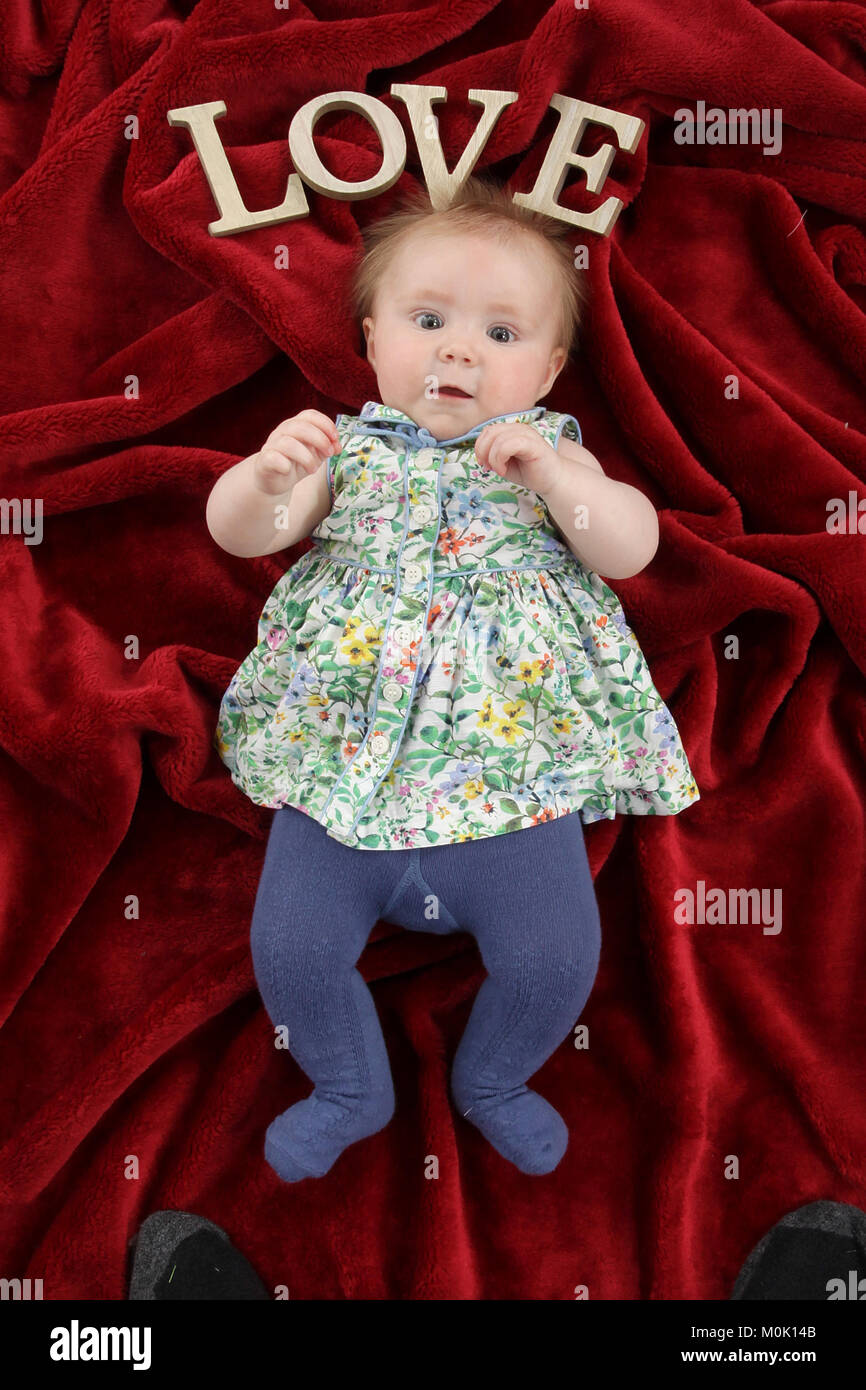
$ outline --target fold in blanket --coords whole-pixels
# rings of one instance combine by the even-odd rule
[[[13,0],[0,13],[0,262],[3,500],[0,617],[3,887],[0,1060],[0,1274],[43,1280],[44,1298],[125,1299],[128,1243],[146,1216],[165,1207],[217,1221],[271,1289],[287,1284],[293,1298],[502,1299],[684,1299],[726,1298],[745,1256],[779,1215],[817,1197],[866,1206],[864,869],[866,366],[866,9],[853,3],[711,5],[707,0],[609,0],[603,5],[444,4],[275,6],[162,0],[62,0],[39,8]],[[247,207],[270,207],[285,194],[291,114],[320,91],[369,91],[407,120],[391,81],[446,85],[436,117],[449,170],[476,128],[470,88],[516,89],[475,171],[529,190],[558,119],[548,103],[556,91],[632,113],[648,124],[636,155],[617,154],[600,196],[570,178],[559,201],[586,212],[612,194],[626,203],[609,240],[585,233],[593,303],[579,353],[544,404],[575,415],[606,472],[645,491],[660,511],[661,546],[645,572],[614,585],[682,736],[702,799],[686,816],[607,821],[585,831],[604,924],[600,971],[574,1047],[565,1041],[532,1083],[567,1120],[571,1144],[558,1170],[542,1179],[519,1175],[452,1109],[448,1069],[484,971],[472,938],[415,935],[380,921],[359,963],[383,1021],[398,1101],[393,1123],[346,1155],[327,1178],[287,1191],[263,1160],[262,1137],[272,1116],[309,1092],[309,1082],[278,1048],[255,986],[247,936],[271,815],[234,788],[211,743],[218,703],[278,577],[308,546],[249,561],[220,551],[205,527],[205,501],[217,477],[299,409],[352,412],[378,391],[343,296],[363,228],[420,181],[414,149],[397,186],[364,203],[307,192],[311,215],[292,223],[213,239],[214,204],[187,132],[168,126],[169,108],[224,99],[221,135]],[[675,113],[708,107],[782,110],[782,145],[677,143]],[[382,158],[371,128],[358,114],[331,115],[316,130],[326,166],[348,181],[373,177]],[[676,895],[702,884],[743,905],[737,918],[678,920]],[[783,928],[770,935],[745,904],[780,890]],[[15,527],[15,498],[42,505],[39,543]],[[853,493],[862,529],[826,524]],[[591,153],[610,133],[587,130],[581,148]]]

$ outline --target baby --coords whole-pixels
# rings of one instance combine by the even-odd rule
[[[324,1175],[348,1146],[386,1126],[396,1107],[388,1054],[372,996],[356,965],[379,919],[413,930],[474,935],[486,971],[452,1062],[450,1090],[457,1109],[503,1157],[527,1175],[550,1173],[566,1152],[569,1131],[559,1113],[526,1083],[573,1030],[594,983],[600,952],[600,920],[581,825],[620,814],[675,814],[700,798],[682,744],[614,592],[600,576],[633,576],[649,563],[659,542],[656,510],[640,490],[609,478],[582,442],[576,417],[539,406],[563,368],[576,338],[587,290],[573,264],[567,226],[514,205],[509,193],[472,177],[446,210],[435,211],[424,194],[370,228],[351,291],[381,398],[335,421],[311,408],[279,423],[258,451],[222,474],[208,499],[207,522],[214,541],[235,556],[272,554],[312,535],[313,545],[278,581],[260,616],[256,642],[224,693],[214,741],[234,781],[255,803],[275,809],[252,919],[251,948],[257,983],[269,1016],[315,1089],[274,1119],[265,1135],[264,1158],[285,1182]],[[436,1136],[423,1136],[419,1156],[436,1147]]]

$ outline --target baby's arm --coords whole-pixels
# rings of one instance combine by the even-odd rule
[[[596,457],[574,441],[561,436],[557,452],[577,466],[561,470],[555,485],[543,495],[547,508],[571,550],[581,562],[601,575],[616,579],[635,576],[651,562],[659,543],[659,525],[656,510],[649,498],[637,488],[608,478]],[[575,520],[578,506],[585,508],[591,522],[588,529],[576,529]]]
[[[211,536],[226,552],[246,558],[270,554],[290,546],[309,534],[332,509],[328,477],[328,459],[340,449],[339,438],[334,423],[319,411],[307,410],[277,426],[259,452],[242,460],[222,474],[212,489],[207,502],[206,519]]]
[[[300,479],[290,494],[286,529],[278,528],[275,538],[266,547],[262,554],[270,554],[290,546],[309,535],[331,511],[332,502],[328,481],[328,460],[326,459],[314,472]]]

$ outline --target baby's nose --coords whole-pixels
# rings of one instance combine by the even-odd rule
[[[468,339],[454,338],[450,343],[442,345],[441,354],[444,358],[450,359],[456,357],[460,357],[466,360],[474,360],[477,356],[477,351]]]

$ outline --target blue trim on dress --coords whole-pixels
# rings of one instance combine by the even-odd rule
[[[370,418],[375,410],[381,408],[381,403],[368,401],[364,404],[358,418],[363,421],[366,429],[356,428],[353,433],[375,433],[380,429],[406,437],[416,445],[420,442],[427,447],[440,447],[474,439],[488,424],[507,421],[516,415],[530,415],[534,421],[547,412],[543,404],[514,410],[491,417],[479,423],[462,435],[439,440],[425,427],[419,425],[403,412],[404,418],[383,417],[379,419]]]
[[[327,473],[328,485],[332,509],[335,501],[335,497],[333,485],[333,468],[334,458],[339,455],[331,455],[327,462]],[[337,415],[335,423],[339,434],[340,421],[349,418],[344,412]],[[340,449],[341,454],[344,449]]]
[[[582,434],[578,420],[572,414],[563,413],[553,444],[554,449],[558,449],[558,444],[563,431],[566,424],[570,421],[576,426],[578,438],[577,439],[578,444],[582,445]]]
[[[488,567],[458,568],[440,571],[440,577],[449,578],[453,576],[480,573],[504,572],[530,570],[536,571],[560,568],[570,563],[570,556],[566,556],[557,564],[529,565],[517,565]],[[314,539],[313,544],[323,558],[362,569],[371,573],[395,575],[399,566],[399,557],[402,552],[402,545],[394,566],[390,567],[377,567],[366,564],[362,561],[352,560],[324,549],[323,542]]]

